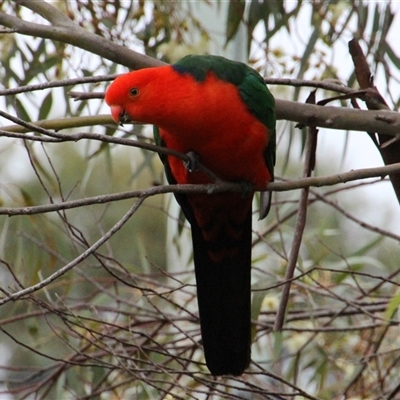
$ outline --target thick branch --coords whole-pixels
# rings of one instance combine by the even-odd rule
[[[314,125],[314,126],[335,129],[361,131],[370,130],[375,130],[390,135],[400,134],[400,114],[392,111],[369,111],[328,106],[321,106],[309,104],[305,104],[284,100],[276,99],[276,110],[277,118],[285,120],[294,121],[307,126]]]
[[[286,120],[296,122],[301,124],[340,130],[366,131],[378,131],[392,136],[400,134],[400,114],[395,112],[387,111],[371,111],[328,106],[321,106],[299,103],[291,101],[276,99],[276,115],[279,120]],[[76,127],[97,125],[114,123],[110,116],[104,115],[98,115],[98,116],[40,121],[35,122],[35,125],[48,129],[66,129],[69,127]],[[28,128],[17,125],[13,125],[0,128],[4,131],[19,133],[30,132]],[[68,120],[71,120],[72,125],[68,125]]]
[[[47,20],[54,25],[67,26],[74,27],[74,23],[65,15],[57,8],[53,6],[53,5],[42,0],[30,1],[32,0],[14,0],[14,2],[18,4],[26,7],[35,12],[42,17]]]

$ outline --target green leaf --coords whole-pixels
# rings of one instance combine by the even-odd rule
[[[352,252],[351,257],[360,257],[364,256],[371,250],[377,246],[384,238],[384,236],[377,236],[377,237],[353,253]]]
[[[384,319],[389,323],[397,309],[399,308],[400,304],[400,291],[398,294],[393,297],[389,303],[387,308],[384,314]]]
[[[21,188],[19,188],[21,196],[22,196],[22,201],[24,206],[27,207],[33,206],[35,203],[32,197],[25,189]]]
[[[35,62],[31,62],[28,69],[25,73],[25,76],[23,82],[24,84],[28,84],[30,82],[35,80],[38,76],[42,74],[43,75],[47,78],[46,74],[48,70],[49,70],[54,66],[60,63],[60,57],[56,56],[47,58],[41,62],[37,61]]]
[[[48,116],[50,112],[52,106],[53,100],[52,92],[50,91],[46,96],[43,101],[39,111],[38,119],[41,120],[45,120]]]
[[[258,317],[260,313],[262,304],[265,297],[267,293],[266,291],[256,291],[253,296],[251,304],[251,319],[254,320],[258,320]],[[255,337],[257,332],[256,325],[257,324],[252,324],[251,331],[251,333],[252,341]]]
[[[245,0],[230,0],[226,25],[226,38],[225,47],[229,42],[229,41],[233,39],[237,32],[241,21],[242,21],[245,9],[246,4]]]
[[[385,41],[384,45],[385,49],[385,52],[389,58],[397,68],[398,69],[400,70],[400,57],[396,55],[391,46]]]
[[[30,122],[31,120],[30,116],[29,115],[21,101],[17,98],[15,100],[15,107],[17,115],[19,118],[27,122]]]
[[[358,19],[359,17],[358,26],[360,38],[364,36],[364,32],[367,25],[368,18],[369,12],[368,14],[369,8],[368,4],[367,3],[364,7],[362,4],[360,4],[358,10]]]
[[[375,12],[373,20],[373,27],[371,33],[370,39],[370,43],[371,47],[375,44],[377,33],[378,32],[380,32],[379,24],[380,20],[380,14],[381,16],[380,8],[379,6],[375,6]]]
[[[267,12],[267,7],[263,7],[263,4],[261,3],[257,0],[253,0],[250,5],[248,17],[247,28],[247,51],[249,55],[250,53],[250,48],[252,41],[252,35],[254,30],[258,23],[263,17],[264,16],[263,9],[264,8],[265,8]]]

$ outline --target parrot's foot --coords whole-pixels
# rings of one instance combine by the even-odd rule
[[[185,161],[184,164],[185,168],[190,172],[194,172],[198,170],[199,168],[199,157],[195,152],[191,151],[185,154],[189,157],[189,160]]]

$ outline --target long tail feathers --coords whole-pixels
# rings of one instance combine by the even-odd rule
[[[213,375],[241,375],[248,366],[250,361],[251,341],[251,201],[249,210],[246,214],[245,220],[235,226],[237,235],[234,239],[222,231],[211,241],[204,240],[204,233],[197,224],[192,224],[192,231],[199,311],[203,344],[207,366]]]

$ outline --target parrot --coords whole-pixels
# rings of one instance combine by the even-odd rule
[[[205,184],[213,182],[209,175],[197,167],[201,164],[223,181],[241,183],[243,191],[218,193],[175,193],[175,197],[191,227],[194,265],[201,335],[206,365],[213,376],[241,376],[249,366],[251,359],[251,262],[252,240],[252,204],[255,191],[260,191],[260,220],[268,214],[271,202],[271,192],[266,190],[267,184],[274,180],[275,154],[276,150],[275,127],[276,122],[274,97],[266,86],[261,75],[247,64],[214,55],[188,55],[175,63],[128,72],[117,77],[106,90],[105,101],[110,108],[112,117],[117,123],[136,122],[153,125],[156,144],[189,155],[191,162],[185,162],[176,156],[160,154],[169,184]]]

